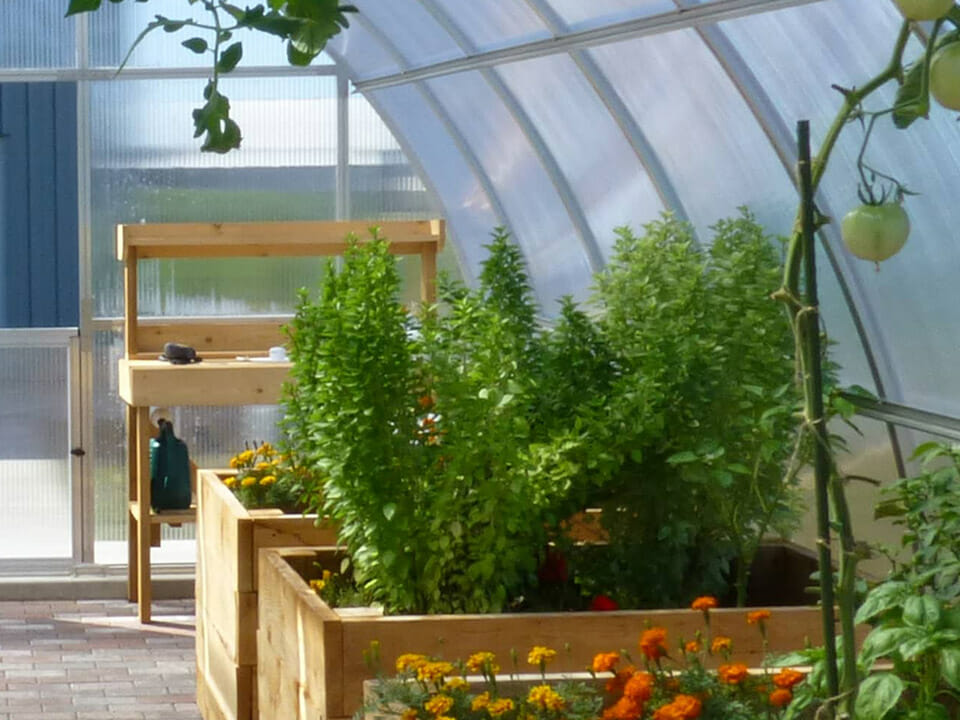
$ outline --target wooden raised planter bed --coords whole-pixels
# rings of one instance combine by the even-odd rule
[[[196,597],[197,698],[204,720],[252,720],[258,717],[256,693],[257,661],[257,555],[260,548],[283,546],[333,545],[336,541],[336,530],[329,524],[317,525],[317,516],[286,514],[279,510],[247,510],[222,482],[232,471],[200,470],[198,480]]]
[[[260,552],[260,626],[258,635],[260,720],[303,720],[348,718],[362,706],[363,683],[374,676],[364,662],[364,652],[377,640],[383,668],[389,671],[400,654],[410,652],[464,659],[479,650],[495,652],[506,669],[513,649],[523,658],[534,644],[570,650],[559,654],[550,667],[553,672],[582,672],[596,653],[626,648],[635,653],[638,636],[649,624],[667,628],[671,645],[681,638],[691,639],[704,626],[701,613],[689,610],[631,611],[533,614],[402,616],[366,616],[331,610],[308,585],[308,580],[319,575],[318,563],[330,565],[330,548],[274,548]],[[767,625],[770,652],[788,651],[821,641],[820,614],[816,607],[779,607]],[[720,609],[711,612],[712,633],[732,637],[735,652],[732,660],[758,667],[765,656],[758,628],[746,624],[744,609]]]

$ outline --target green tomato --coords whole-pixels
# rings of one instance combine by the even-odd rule
[[[894,0],[906,19],[917,21],[926,21],[935,20],[944,17],[954,5],[954,0]]]
[[[933,56],[930,69],[930,90],[935,99],[944,107],[954,110],[960,110],[960,42],[953,42],[938,50]]]
[[[906,242],[910,229],[909,216],[899,203],[885,203],[880,205],[862,205],[850,211],[842,220],[841,233],[845,244],[852,254],[859,258],[876,262],[883,261],[897,253]]]

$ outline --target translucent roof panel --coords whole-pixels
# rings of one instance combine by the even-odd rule
[[[552,178],[548,175],[523,129],[481,73],[475,71],[435,79],[427,83],[478,159],[485,173],[498,191],[510,227],[525,256],[535,289],[545,312],[555,311],[555,300],[566,293],[582,297],[592,273],[583,243],[574,226],[569,209],[563,203]]]
[[[677,4],[672,0],[591,0],[587,2],[580,0],[549,0],[548,5],[552,7],[570,29],[579,31],[654,15],[677,11]]]
[[[636,152],[588,79],[569,55],[555,55],[501,66],[497,70],[540,133],[578,199],[605,258],[609,257],[614,238],[613,228],[626,224],[636,227],[657,217],[663,209],[657,190],[651,182]]]
[[[960,186],[955,114],[934,107],[929,121],[920,121],[907,132],[895,132],[886,119],[878,122],[868,153],[869,162],[881,170],[894,170],[902,182],[922,194],[906,200],[913,227],[908,245],[877,272],[871,264],[853,258],[841,245],[833,227],[834,253],[854,297],[879,366],[884,394],[893,401],[955,416],[960,415],[960,374],[954,360],[960,347],[960,318],[951,311],[956,297],[955,263],[948,260],[960,220],[960,207],[944,190]],[[886,64],[901,19],[888,2],[871,12],[871,33],[842,33],[842,29],[862,23],[862,4],[852,0],[840,0],[726,22],[724,26],[785,118],[810,117],[816,144],[842,101],[830,84],[862,84]],[[843,133],[822,186],[823,210],[838,218],[858,204],[856,159],[863,136],[855,126]],[[870,103],[879,110],[892,102],[893,87]],[[798,55],[793,38],[804,37],[808,52]]]
[[[463,53],[451,37],[418,0],[391,0],[387,3],[380,0],[359,0],[353,3],[358,7],[361,23],[368,23],[380,29],[389,37],[389,41],[403,57],[409,66],[422,65],[462,57]]]
[[[401,71],[400,59],[390,53],[379,38],[373,33],[366,22],[354,19],[347,32],[342,32],[330,40],[327,45],[327,50],[350,70],[351,79],[356,81]]]
[[[500,0],[472,0],[468,3],[461,0],[433,0],[434,4],[456,23],[457,28],[468,37],[473,47],[480,51],[488,51],[522,43],[545,39],[552,35],[542,20],[528,3],[519,1],[507,2]]]

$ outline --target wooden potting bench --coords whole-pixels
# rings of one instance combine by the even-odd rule
[[[116,229],[117,255],[124,267],[124,356],[119,360],[118,393],[127,406],[128,482],[129,486],[128,599],[138,602],[140,622],[151,621],[150,547],[159,544],[161,525],[195,522],[196,508],[158,513],[151,510],[149,459],[149,441],[154,432],[150,419],[150,407],[186,405],[227,406],[277,403],[291,363],[242,360],[237,358],[266,358],[270,347],[285,343],[279,319],[241,318],[169,318],[141,319],[138,312],[138,264],[140,260],[341,255],[346,248],[348,234],[367,239],[370,227],[378,226],[394,254],[413,254],[421,257],[421,298],[428,303],[435,300],[436,259],[445,242],[445,223],[441,220],[387,222],[365,221],[307,221],[248,223],[119,224]],[[159,358],[165,343],[171,341],[193,346],[203,361],[188,365],[173,365]]]

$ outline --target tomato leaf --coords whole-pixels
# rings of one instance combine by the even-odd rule
[[[65,16],[68,17],[75,14],[98,10],[101,4],[101,0],[70,0],[67,11]]]
[[[216,66],[217,71],[221,73],[228,73],[234,69],[242,57],[243,52],[242,43],[237,41],[224,50],[221,54]]]
[[[904,81],[897,91],[892,116],[895,126],[901,129],[907,128],[916,120],[921,117],[928,117],[930,106],[929,95],[924,90],[924,76],[927,71],[925,61],[921,58],[908,67]]]
[[[208,43],[205,39],[198,37],[194,37],[180,43],[186,48],[197,54],[201,54],[207,51],[208,47]]]

